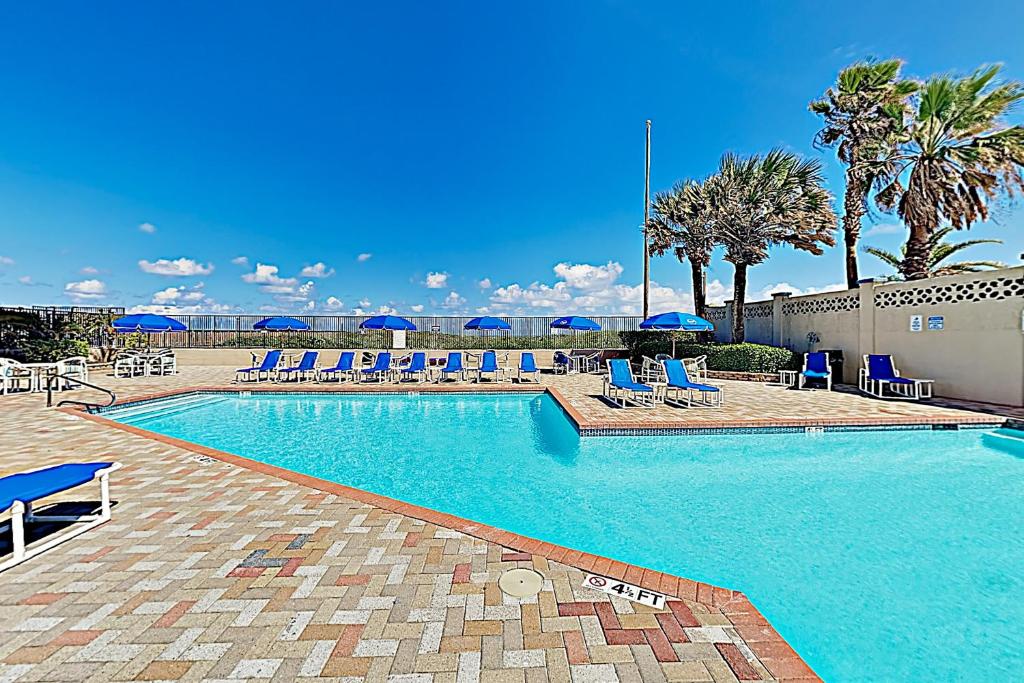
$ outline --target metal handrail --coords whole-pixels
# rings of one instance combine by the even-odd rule
[[[66,399],[59,402],[56,407],[60,408],[65,405],[78,405],[83,407],[90,412],[97,408],[111,406],[117,401],[116,396],[113,391],[105,388],[85,381],[80,378],[57,373],[47,375],[46,387],[47,395],[47,399],[46,403],[47,407],[52,407],[53,380],[58,379],[63,379],[71,382],[75,382],[82,385],[105,393],[110,397],[106,404],[85,402],[70,399]]]

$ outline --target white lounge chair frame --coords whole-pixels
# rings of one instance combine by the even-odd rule
[[[863,364],[858,373],[858,387],[860,391],[871,396],[882,399],[919,400],[932,398],[932,387],[934,380],[925,380],[909,378],[913,384],[893,383],[888,380],[870,379],[868,373],[869,354],[864,354],[863,359]],[[901,377],[900,371],[895,366],[893,361],[893,372],[896,377]],[[885,389],[888,385],[890,393],[886,394]]]
[[[95,515],[56,515],[34,514],[32,508],[34,501],[26,503],[16,501],[10,506],[13,553],[9,559],[0,564],[0,572],[13,567],[87,531],[106,522],[111,519],[111,510],[108,475],[122,467],[116,462],[107,467],[97,471],[91,481],[99,480],[101,495],[100,513]],[[55,535],[32,547],[26,547],[25,538],[25,523],[66,522],[79,523],[64,532]],[[47,467],[43,467],[28,472],[38,471]],[[82,486],[89,482],[83,482]]]

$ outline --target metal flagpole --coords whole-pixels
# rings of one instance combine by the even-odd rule
[[[647,319],[649,315],[650,269],[649,241],[648,234],[650,181],[651,131],[651,120],[646,120],[646,142],[645,165],[645,187],[643,237],[644,241],[643,274],[643,318]]]

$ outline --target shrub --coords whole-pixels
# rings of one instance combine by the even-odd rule
[[[677,336],[675,357],[679,358],[706,355],[708,370],[767,373],[776,373],[780,370],[800,368],[800,355],[785,348],[751,343],[732,344],[704,343],[687,340],[681,341]],[[626,332],[622,333],[623,342],[629,350],[631,359],[638,361],[644,356],[652,357],[660,353],[667,354],[671,352],[671,332]]]

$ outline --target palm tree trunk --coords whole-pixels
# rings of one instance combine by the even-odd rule
[[[846,277],[848,289],[855,289],[858,285],[859,277],[857,257],[857,245],[861,229],[861,223],[865,210],[866,191],[864,181],[849,167],[846,174],[846,187],[844,199],[844,207],[843,226],[844,232]]]
[[[929,257],[930,251],[929,239],[931,230],[919,225],[909,225],[910,232],[900,270],[906,280],[916,280],[928,278]]]
[[[745,339],[744,316],[744,306],[747,278],[747,264],[735,264],[733,297],[732,343],[743,343]]]
[[[706,307],[706,294],[704,286],[703,266],[699,261],[690,260],[692,284],[694,304],[694,313],[699,317],[705,317]]]

